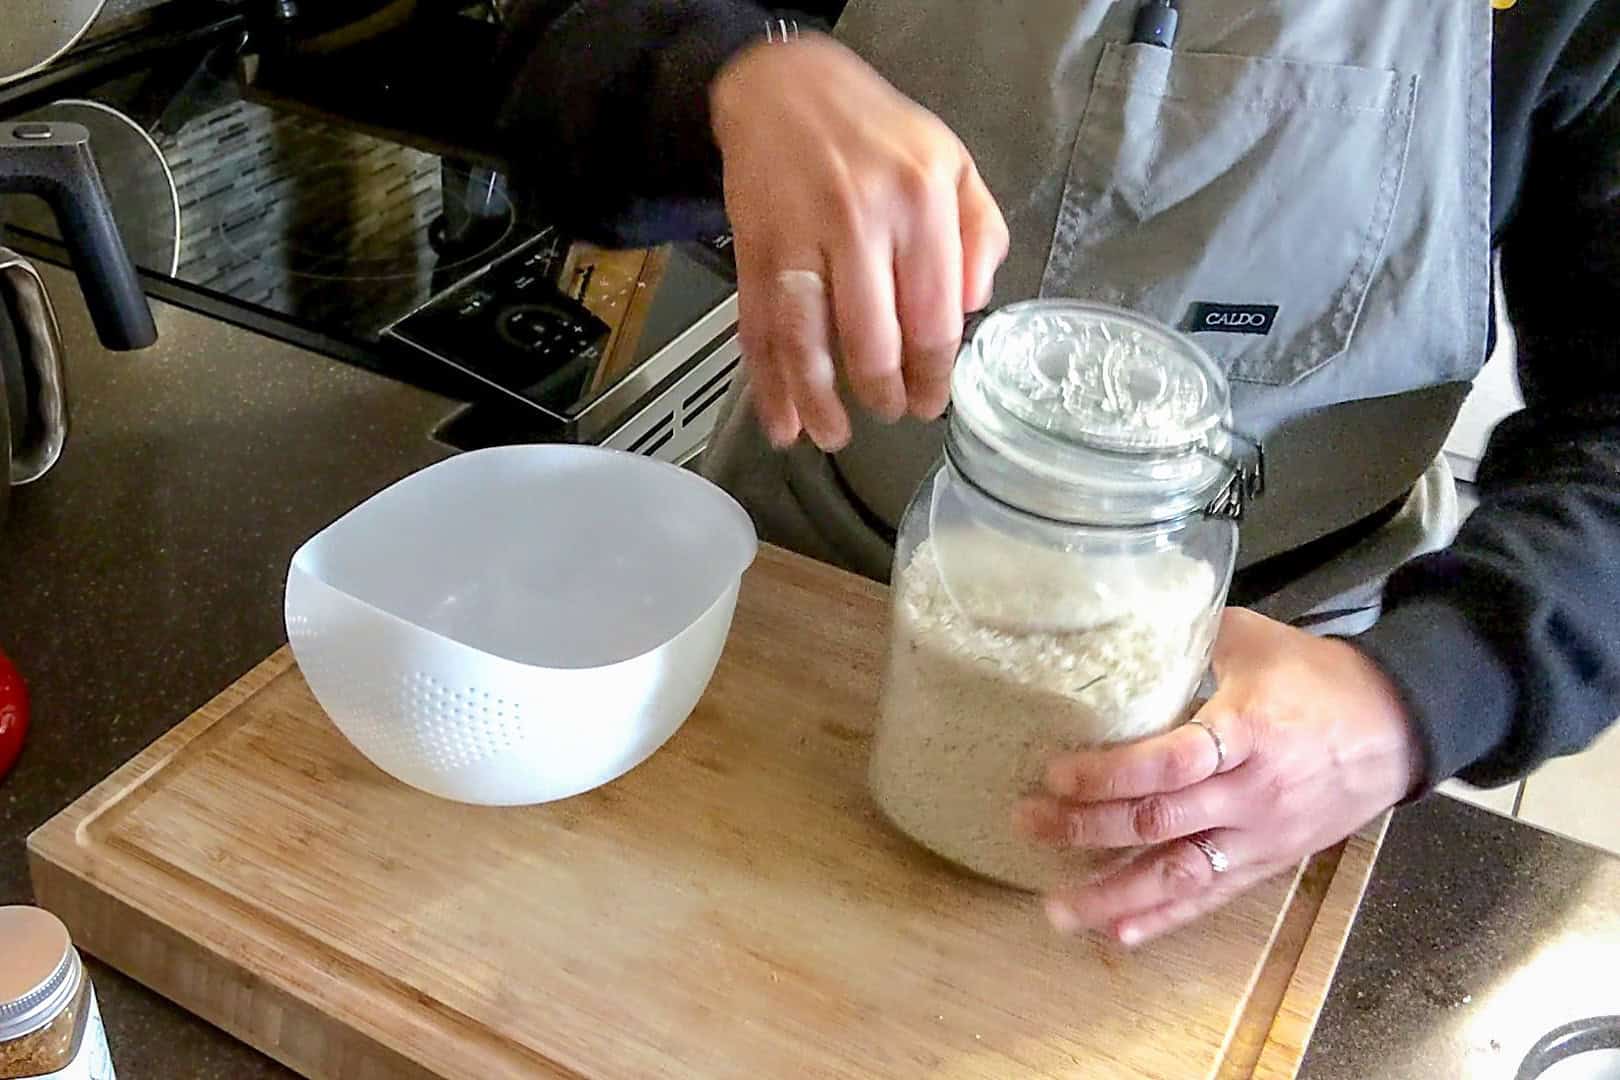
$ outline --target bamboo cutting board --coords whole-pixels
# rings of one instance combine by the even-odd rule
[[[843,1077],[1055,1078],[1292,1076],[1366,881],[1381,831],[1372,830],[1295,878],[1271,882],[1195,928],[1131,955],[1097,939],[1063,940],[1048,932],[1032,899],[962,876],[888,829],[864,795],[864,759],[885,645],[886,603],[882,589],[793,556],[767,550],[749,574],[727,652],[705,699],[677,736],[640,769],[599,791],[551,806],[499,810],[443,802],[395,783],[355,753],[323,716],[286,651],[273,657],[30,837],[31,861],[39,902],[64,917],[80,946],[309,1077],[335,1080],[410,1077],[728,1078]]]

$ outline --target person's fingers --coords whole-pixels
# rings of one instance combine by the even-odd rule
[[[831,255],[832,297],[845,373],[857,401],[878,416],[892,422],[904,415],[907,401],[901,358],[901,329],[897,315],[892,244],[888,235],[861,235],[858,229],[850,231],[844,244]]]
[[[1217,827],[1239,824],[1242,791],[1239,783],[1228,773],[1180,790],[1141,797],[1089,803],[1075,803],[1049,797],[1026,799],[1018,808],[1019,825],[1032,837],[1050,845],[1072,848],[1123,848],[1154,845],[1204,832]]]
[[[958,192],[963,270],[963,309],[969,312],[981,310],[991,303],[995,275],[1008,253],[1010,240],[1009,232],[1001,211],[970,161],[964,169]]]
[[[768,258],[760,246],[744,238],[740,231],[734,247],[738,271],[739,341],[743,361],[748,373],[748,396],[760,424],[770,442],[778,448],[786,448],[798,439],[802,426],[788,386],[770,357],[771,295],[772,284]]]
[[[813,260],[803,256],[775,274],[770,337],[770,360],[785,381],[805,431],[820,448],[829,452],[844,448],[850,437],[850,422],[839,395],[835,368],[830,346],[831,327],[827,283],[819,271],[808,266]]]
[[[930,420],[939,417],[948,403],[950,376],[960,344],[963,325],[963,256],[961,224],[954,185],[920,183],[911,204],[913,215],[908,226],[897,239],[894,270],[897,311],[902,334],[902,353],[907,405],[913,416]]]
[[[778,449],[786,449],[798,440],[804,428],[792,399],[792,393],[777,366],[771,362],[768,353],[764,357],[748,363],[748,383],[746,392],[761,426],[771,444]]]
[[[1248,760],[1253,748],[1248,725],[1239,723],[1219,693],[1196,714],[1200,724],[1184,724],[1167,733],[1130,744],[1079,751],[1061,756],[1049,764],[1044,784],[1051,794],[1074,802],[1100,802],[1133,799],[1187,789],[1221,772],[1230,772]],[[1212,732],[1219,737],[1224,756],[1219,752]]]
[[[1245,833],[1223,828],[1204,835],[1228,860],[1228,871],[1217,874],[1209,857],[1190,839],[1177,840],[1142,854],[1111,875],[1056,891],[1047,902],[1048,917],[1059,930],[1072,933],[1082,929],[1101,929],[1179,901],[1192,901],[1218,885],[1224,890],[1246,883],[1253,869],[1246,861]]]
[[[1127,947],[1135,947],[1180,928],[1224,906],[1249,888],[1274,875],[1278,869],[1268,866],[1257,866],[1241,872],[1234,871],[1222,876],[1216,885],[1194,897],[1173,901],[1153,910],[1116,920],[1110,929],[1113,937]]]

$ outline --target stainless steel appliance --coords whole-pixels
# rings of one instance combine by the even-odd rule
[[[156,340],[156,327],[116,224],[91,151],[89,133],[83,126],[32,121],[0,121],[0,193],[33,195],[58,227],[103,345],[117,350],[141,349]],[[67,397],[60,336],[49,296],[35,268],[15,252],[0,248],[0,413],[0,517],[12,486],[38,480],[57,462],[67,436]]]
[[[458,448],[544,439],[596,442],[679,461],[699,450],[736,368],[734,284],[725,240],[646,250],[612,252],[583,243],[557,226],[568,208],[535,205],[507,185],[491,133],[499,89],[486,83],[499,29],[497,9],[488,3],[430,0],[382,5],[366,0],[350,25],[333,25],[330,5],[298,4],[292,18],[276,4],[215,5],[193,1],[138,35],[83,48],[39,75],[0,90],[0,116],[47,117],[62,98],[98,104],[133,119],[159,149],[173,178],[180,213],[159,205],[149,176],[103,162],[107,185],[126,235],[142,238],[155,220],[180,237],[177,256],[166,266],[143,252],[175,253],[163,244],[132,243],[149,294],[451,396],[440,438]],[[60,231],[38,205],[0,199],[4,241],[33,257],[60,258]]]

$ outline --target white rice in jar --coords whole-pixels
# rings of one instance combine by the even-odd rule
[[[896,826],[935,853],[988,878],[1035,892],[1084,874],[1109,852],[1056,851],[1026,838],[1013,825],[1018,801],[1038,790],[1049,761],[1065,751],[1131,741],[1165,732],[1183,721],[1206,666],[1213,625],[1209,606],[1216,591],[1215,568],[1175,549],[1093,559],[1034,546],[987,545],[978,559],[972,541],[951,541],[952,595],[942,579],[934,540],[924,540],[896,578],[894,639],[871,762],[870,785],[877,804]],[[957,604],[971,588],[971,619]],[[964,583],[959,568],[972,565],[971,581]]]

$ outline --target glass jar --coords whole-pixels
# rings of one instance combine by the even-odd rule
[[[0,1080],[47,1078],[54,1080],[116,1080],[94,992],[65,926],[52,914],[32,906],[0,906]]]
[[[1038,789],[1047,764],[1062,752],[1155,736],[1184,721],[1205,671],[1235,562],[1238,517],[1262,484],[1259,448],[1231,432],[1228,382],[1208,356],[1187,337],[1126,311],[1072,301],[1033,301],[990,315],[971,336],[955,368],[944,459],[920,488],[901,523],[893,579],[894,616],[889,662],[871,762],[870,783],[877,804],[900,829],[938,854],[986,877],[1034,891],[1089,868],[1094,854],[1053,851],[1024,838],[1013,825],[1017,802]]]

